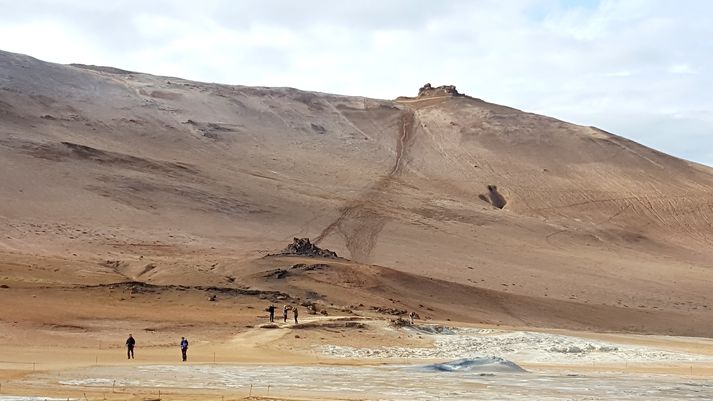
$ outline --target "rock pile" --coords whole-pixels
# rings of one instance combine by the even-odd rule
[[[309,238],[293,238],[293,243],[290,244],[282,251],[277,255],[311,256],[309,257],[339,258],[335,252],[320,248],[310,242]]]

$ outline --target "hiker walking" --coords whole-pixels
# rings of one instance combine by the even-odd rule
[[[291,307],[288,305],[284,305],[283,308],[283,322],[286,323],[287,321],[288,316],[288,312]]]
[[[298,324],[298,309],[297,307],[293,307],[293,311],[294,321],[295,324]]]
[[[276,307],[272,304],[267,308],[267,310],[269,313],[269,320],[270,322],[274,322],[274,318],[275,312]]]
[[[180,345],[182,356],[182,361],[186,362],[187,358],[188,340],[183,337],[181,339]]]
[[[129,334],[129,336],[127,340],[126,339],[127,353],[127,359],[134,359],[134,349],[136,341],[135,340],[132,335],[133,334]]]

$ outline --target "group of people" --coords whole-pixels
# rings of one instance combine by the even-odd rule
[[[133,337],[131,333],[126,341],[127,353],[127,359],[134,359],[134,349],[136,344],[136,340]],[[188,340],[184,337],[181,337],[180,346],[181,351],[182,355],[182,361],[187,361]]]
[[[293,314],[294,322],[296,324],[298,324],[298,318],[299,314],[298,309],[296,306],[287,305],[287,304],[283,306],[283,321],[286,323],[288,319],[289,311],[291,310]],[[276,308],[274,304],[270,304],[266,309],[269,314],[269,321],[274,323],[275,312],[277,308]]]
[[[298,319],[299,313],[298,308],[290,305],[284,305],[283,310],[283,320],[286,324],[290,310],[292,312],[295,324],[298,324]],[[127,359],[134,359],[134,350],[136,343],[136,341],[131,333],[125,343],[127,348]],[[182,357],[182,361],[187,361],[188,340],[184,337],[181,337],[180,346]],[[274,304],[272,304],[266,309],[269,313],[269,321],[274,322],[276,308]]]
[[[286,323],[288,319],[289,311],[292,311],[295,324],[298,324],[298,318],[299,314],[297,306],[286,305],[283,306],[283,321]],[[136,341],[130,333],[128,339],[126,340],[127,354],[127,359],[134,359],[134,350],[136,343]],[[182,357],[182,361],[187,361],[188,340],[184,337],[181,337],[180,346]],[[266,309],[269,314],[269,321],[274,322],[276,308],[274,304],[270,304]],[[419,317],[414,311],[409,314],[411,324],[414,324],[414,319]]]

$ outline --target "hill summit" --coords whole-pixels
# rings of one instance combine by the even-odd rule
[[[417,97],[426,97],[449,96],[462,96],[456,89],[455,85],[444,85],[436,87],[432,87],[430,83],[427,83],[419,89]]]

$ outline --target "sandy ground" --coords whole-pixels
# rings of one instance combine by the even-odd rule
[[[62,258],[3,252],[0,294],[0,395],[68,398],[92,400],[153,400],[276,399],[414,400],[535,399],[667,400],[698,399],[713,394],[713,342],[707,338],[546,328],[548,314],[542,315],[539,326],[478,322],[483,312],[474,311],[470,321],[459,321],[468,311],[452,306],[471,303],[488,312],[490,319],[517,323],[512,314],[536,319],[540,306],[576,316],[578,304],[515,297],[407,274],[379,266],[359,264],[346,259],[264,256],[240,264],[220,255],[215,270],[184,267],[158,270],[154,280],[138,281],[146,273],[112,261]],[[287,303],[300,309],[300,324],[281,320],[280,308]],[[205,260],[203,255],[163,251],[162,257],[182,262]],[[136,359],[126,360],[124,342],[130,332],[137,340]],[[429,365],[463,360],[476,366],[443,371]],[[190,340],[189,362],[181,363],[178,342],[183,335]],[[417,326],[403,325],[404,311],[419,311]],[[269,325],[266,307],[272,303],[278,307],[276,323]],[[497,358],[522,366],[527,372],[512,371]],[[493,302],[508,303],[508,313],[500,312]],[[484,358],[492,363],[485,369],[477,363]],[[592,316],[612,311],[594,308]]]
[[[135,360],[125,360],[124,347],[96,348],[57,346],[1,346],[0,379],[2,395],[89,399],[185,400],[230,399],[372,399],[395,400],[440,398],[445,400],[488,399],[551,399],[644,400],[653,398],[663,400],[702,399],[713,395],[713,344],[707,339],[659,336],[615,335],[556,331],[521,331],[448,325],[443,322],[396,328],[384,320],[356,319],[350,315],[307,319],[308,330],[288,323],[276,328],[253,328],[233,336],[226,342],[193,342],[189,351],[189,361],[182,364],[177,346],[137,346]],[[495,365],[446,372],[429,370],[430,363],[463,359],[495,358]],[[345,341],[342,329],[335,329],[334,323],[358,321],[372,336],[353,335]],[[521,373],[497,361],[501,357],[521,365],[527,372]],[[554,346],[581,348],[564,352]]]

